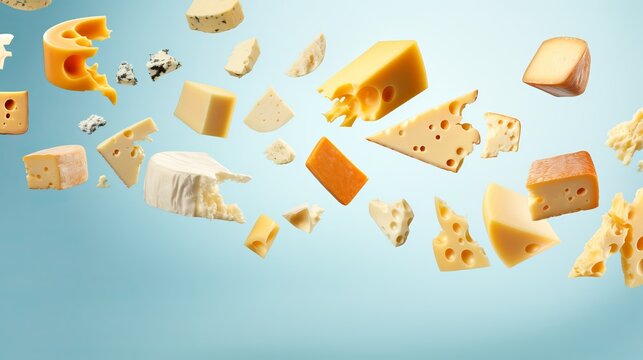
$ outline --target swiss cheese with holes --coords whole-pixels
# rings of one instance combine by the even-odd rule
[[[497,157],[499,152],[518,152],[521,130],[521,124],[518,119],[505,115],[493,113],[485,113],[485,117],[487,124],[487,136],[481,156],[483,158],[488,158]]]
[[[279,231],[279,227],[276,222],[266,215],[262,214],[257,220],[245,242],[245,246],[252,251],[263,258],[266,256],[273,244],[275,238]]]
[[[27,174],[26,178],[29,189],[49,189],[64,190],[81,184],[87,181],[88,177],[87,159],[85,149],[79,145],[65,145],[38,151],[23,157],[24,162]]]
[[[28,120],[29,115],[28,96],[28,91],[20,91],[18,92],[0,92],[0,134],[10,134],[15,135],[27,133],[29,123]]]
[[[409,227],[414,217],[413,210],[405,199],[398,200],[390,204],[385,203],[375,198],[369,204],[369,213],[382,232],[391,242],[394,246],[399,247],[405,243],[409,234]]]
[[[621,256],[622,268],[626,285],[631,288],[637,287],[643,284],[643,188],[640,188],[637,192],[634,200],[631,204],[628,214],[627,220],[630,227],[623,246],[621,249]]]

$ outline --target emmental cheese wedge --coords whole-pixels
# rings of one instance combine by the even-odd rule
[[[200,134],[225,138],[228,134],[232,119],[237,98],[235,94],[224,89],[209,85],[185,80],[178,103],[175,109],[174,115],[195,131]]]
[[[643,108],[637,111],[632,120],[620,123],[609,131],[608,136],[607,145],[611,148],[616,151],[617,157],[624,165],[629,165],[636,151],[643,149]],[[641,167],[641,163],[639,163],[639,168]]]
[[[17,135],[26,133],[28,131],[29,119],[28,91],[19,91],[17,92],[0,92],[0,134],[6,134]]]
[[[401,199],[390,204],[384,202],[374,198],[369,204],[369,213],[382,232],[396,248],[404,244],[408,238],[410,225],[414,218],[414,214],[412,208],[405,199]]]
[[[65,145],[38,151],[23,157],[24,162],[27,174],[27,183],[29,189],[49,189],[64,190],[81,184],[87,181],[88,177],[87,161],[85,149],[79,145]]]
[[[266,215],[262,214],[257,220],[245,242],[246,247],[261,257],[265,258],[271,247],[280,229],[278,224],[276,222]]]
[[[499,152],[518,152],[521,130],[521,124],[518,119],[505,115],[493,113],[485,113],[485,117],[487,124],[487,136],[481,156],[483,158],[488,158],[497,157]]]
[[[637,287],[643,284],[643,188],[640,188],[637,192],[634,200],[631,204],[631,208],[628,214],[627,222],[630,227],[623,246],[621,249],[621,256],[622,268],[626,285],[631,288]]]
[[[377,43],[323,84],[318,90],[323,96],[335,102],[330,110],[324,114],[328,122],[333,122],[337,117],[345,116],[344,120],[341,125],[351,127],[358,117],[367,121],[372,121],[380,119],[427,88],[428,84],[424,62],[416,41],[383,41]]]
[[[101,16],[73,19],[54,26],[45,32],[43,39],[45,73],[47,80],[54,85],[67,90],[82,91],[99,91],[110,100],[113,105],[117,103],[117,93],[108,83],[106,76],[98,73],[98,63],[88,67],[85,63],[86,59],[94,56],[98,51],[97,47],[92,46],[92,40],[102,41],[109,38],[111,30],[106,28],[106,18]]]
[[[493,247],[496,253],[506,266],[510,268],[554,246],[560,242],[559,238],[546,220],[535,221],[531,219],[527,197],[495,184],[490,184],[486,190],[483,202],[483,215],[486,228]]]
[[[536,161],[532,163],[529,173],[526,186],[529,192],[529,209],[533,220],[538,220],[598,207],[599,199],[599,186],[595,168],[590,154],[584,151],[566,154]]]
[[[463,163],[465,157],[472,152],[474,144],[480,144],[480,134],[470,123],[461,123],[462,117],[462,112],[466,105],[473,103],[477,99],[478,91],[476,90],[392,127],[371,136],[367,140],[446,170],[454,172],[458,172]]]

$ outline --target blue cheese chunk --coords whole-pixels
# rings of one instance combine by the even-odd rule
[[[0,3],[4,4],[18,10],[29,11],[37,10],[49,6],[53,0],[0,0]]]
[[[116,80],[118,84],[125,85],[136,85],[138,82],[134,72],[133,66],[127,62],[123,61],[119,66],[116,76]]]
[[[194,0],[186,13],[186,16],[189,27],[193,30],[211,33],[218,33],[233,29],[239,25],[244,19],[244,15],[239,0]]]
[[[90,135],[94,133],[98,128],[106,125],[107,121],[101,116],[100,116],[94,114],[85,120],[79,122],[78,126],[80,130]]]
[[[154,81],[163,75],[174,71],[181,67],[181,63],[173,57],[169,55],[169,49],[165,49],[151,55],[149,60],[146,65],[149,74],[152,80]]]

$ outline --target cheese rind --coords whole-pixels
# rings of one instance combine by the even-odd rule
[[[251,38],[236,45],[233,50],[224,69],[231,75],[240,78],[252,71],[260,55],[260,49],[259,44],[256,38]]]
[[[12,56],[12,52],[6,50],[5,47],[6,46],[10,45],[14,37],[14,35],[10,34],[0,34],[0,70],[3,70],[4,66],[5,59]]]
[[[209,85],[185,80],[178,103],[175,109],[174,115],[199,134],[226,138],[232,121],[237,98],[235,94],[224,89]]]
[[[87,162],[85,150],[81,145],[65,145],[38,151],[25,156],[23,158],[27,174],[26,178],[29,189],[49,189],[64,190],[81,184],[87,181],[88,177]]]
[[[269,132],[277,130],[291,120],[294,116],[294,112],[276,92],[271,86],[262,97],[257,102],[253,108],[243,121],[250,128],[259,132]]]
[[[4,134],[17,135],[26,133],[28,131],[29,123],[29,116],[28,91],[19,91],[17,92],[0,92],[0,134]]]
[[[325,56],[326,46],[326,41],[323,33],[320,33],[315,39],[299,56],[286,73],[287,76],[294,77],[299,77],[304,76],[314,71],[322,62]]]
[[[15,9],[26,11],[32,11],[41,9],[48,6],[52,3],[52,0],[0,0],[0,3],[4,4]]]
[[[152,81],[155,81],[162,76],[170,73],[178,69],[182,66],[180,62],[175,58],[169,54],[169,49],[164,49],[152,54],[150,54],[148,62],[146,64],[147,69]]]
[[[305,232],[310,233],[312,232],[314,228],[320,220],[322,215],[325,210],[317,205],[313,205],[309,207],[307,204],[303,204],[294,208],[288,211],[281,215],[290,223],[295,227]]]
[[[278,165],[283,165],[288,164],[294,161],[296,155],[294,150],[285,141],[281,139],[277,139],[266,149],[264,153],[269,160]]]
[[[485,113],[485,117],[487,124],[487,136],[481,156],[483,158],[488,158],[497,157],[499,152],[517,152],[519,148],[519,144],[521,131],[521,124],[519,120],[515,118],[500,114],[492,113]]]
[[[191,5],[186,12],[186,16],[189,27],[193,30],[211,33],[217,33],[230,30],[238,26],[244,19],[243,11],[239,0],[193,0]]]
[[[621,260],[625,283],[628,287],[633,288],[643,285],[643,188],[639,188],[637,192],[634,200],[628,213],[627,222],[629,228],[624,244],[621,249]]]
[[[279,226],[276,222],[266,215],[260,215],[247,238],[244,245],[252,251],[263,258],[267,255],[279,231]]]
[[[608,136],[607,145],[616,151],[617,158],[625,165],[629,165],[636,151],[643,149],[643,108],[640,108],[635,114],[632,120],[621,123],[616,126],[609,131]],[[639,170],[642,166],[643,161],[639,163]]]
[[[409,234],[409,227],[414,217],[413,210],[405,199],[401,199],[389,204],[383,202],[377,199],[373,199],[369,204],[369,214],[383,233],[395,247],[399,247],[405,243]]]
[[[462,117],[462,112],[466,105],[473,103],[477,99],[478,91],[474,91],[428,111],[399,124],[388,128],[367,138],[370,141],[446,170],[454,172],[458,172],[463,163],[465,157],[472,152],[474,144],[480,144],[480,134],[470,123],[461,123]]]

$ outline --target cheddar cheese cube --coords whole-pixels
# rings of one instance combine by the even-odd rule
[[[0,92],[0,134],[11,134],[15,135],[27,133],[29,122],[28,120],[29,116],[28,95],[28,91],[21,91],[17,92]]]
[[[279,226],[276,222],[266,215],[262,214],[257,220],[245,242],[246,247],[264,259],[273,244],[275,238],[280,230]]]
[[[85,149],[79,145],[65,145],[38,151],[23,157],[27,175],[26,178],[29,189],[49,189],[64,190],[81,184],[87,181],[88,177],[87,161]]]
[[[199,134],[226,138],[231,124],[236,103],[236,95],[229,91],[217,87],[185,80],[183,87],[174,115]]]

